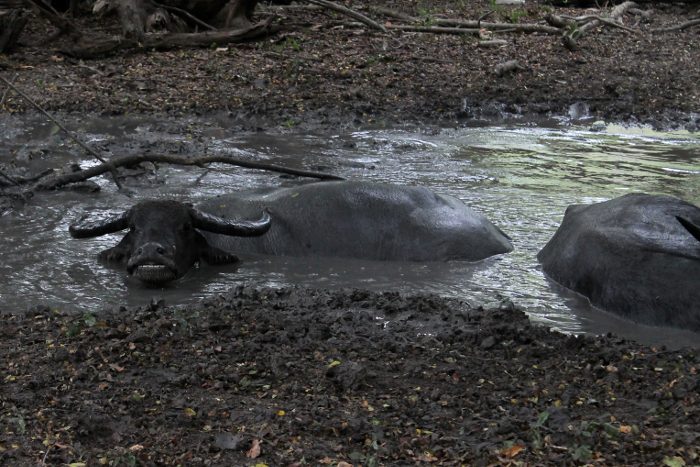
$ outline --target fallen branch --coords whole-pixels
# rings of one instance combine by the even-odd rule
[[[387,29],[382,25],[362,14],[356,11],[330,1],[324,0],[307,0],[308,2],[340,13],[351,17],[372,28],[386,33]]]
[[[441,34],[469,34],[478,35],[481,30],[476,29],[453,27],[425,26],[397,25],[387,25],[387,28],[391,30],[398,30],[410,32],[432,33]]]
[[[65,54],[78,58],[89,59],[107,56],[117,52],[134,49],[139,50],[168,50],[176,48],[193,47],[208,47],[214,44],[221,45],[251,40],[271,34],[277,31],[276,27],[272,26],[272,17],[264,21],[245,29],[209,31],[198,33],[175,33],[146,35],[139,40],[134,39],[110,38],[93,39],[88,43],[84,42],[71,48],[62,50]]]
[[[464,21],[466,20],[442,19],[436,19],[435,24],[442,26],[452,26],[483,29],[494,31],[499,31],[506,30],[516,32],[526,33],[539,32],[558,35],[561,34],[561,30],[555,27],[541,24],[527,23],[520,24],[516,23],[501,23],[485,22],[478,20]]]
[[[650,29],[651,32],[658,33],[674,32],[698,25],[700,25],[700,18],[696,18],[672,27]]]
[[[28,102],[35,108],[44,115],[64,132],[76,143],[88,153],[104,164],[111,173],[115,183],[120,190],[122,186],[118,179],[118,176],[114,167],[98,154],[79,139],[69,130],[34,101],[30,97],[20,90],[12,83],[2,76],[0,76],[0,80],[6,84],[10,88]]]
[[[55,172],[53,169],[48,169],[38,174],[34,175],[30,177],[21,177],[15,176],[11,177],[8,175],[0,171],[0,176],[11,182],[9,183],[0,182],[0,187],[15,186],[13,187],[18,188],[24,185],[35,182]],[[0,195],[6,195],[11,196],[6,193],[0,191]]]
[[[632,1],[628,1],[616,6],[612,11],[609,18],[606,19],[610,20],[617,21],[624,15],[627,10],[637,6],[637,4]],[[598,18],[584,24],[579,30],[579,32],[576,38],[578,38],[589,31],[597,27],[603,22]]]
[[[489,47],[500,47],[508,45],[508,41],[500,39],[495,39],[491,40],[485,40],[479,41],[477,45],[484,48]]]
[[[626,11],[637,6],[637,4],[632,1],[625,1],[625,2],[615,7],[608,18],[598,17],[589,21],[585,24],[579,27],[573,27],[571,31],[562,37],[562,41],[566,48],[573,51],[578,49],[578,40],[590,31],[603,24],[612,25],[613,23],[617,27],[623,27],[619,21]]]
[[[433,25],[451,28],[484,29],[494,31],[501,31],[529,33],[536,32],[559,35],[561,34],[561,30],[556,27],[531,23],[518,24],[486,22],[482,20],[494,12],[490,10],[477,20],[464,20],[441,18],[436,18],[430,20]],[[421,19],[383,7],[370,7],[371,10],[392,18],[411,23],[420,23]],[[389,25],[388,29],[401,29],[396,25]],[[448,31],[435,30],[422,32],[446,32],[451,33]]]
[[[12,88],[9,86],[8,85],[0,98],[0,108],[2,108],[3,107],[7,96],[11,90]],[[15,75],[12,81],[13,83],[17,78],[18,74],[15,74]]]
[[[611,27],[619,28],[627,32],[638,34],[640,31],[627,27],[622,24],[615,21],[615,20],[597,15],[588,15],[576,17],[572,17],[565,15],[561,15],[561,18],[567,19],[579,24],[584,25],[589,23],[593,21],[597,21]]]
[[[118,156],[113,158],[107,163],[74,172],[65,173],[55,176],[50,176],[34,184],[29,191],[43,191],[55,189],[73,183],[85,181],[93,177],[101,175],[110,170],[108,166],[117,167],[130,166],[144,162],[163,163],[179,165],[203,167],[207,164],[216,163],[223,163],[251,169],[264,170],[293,175],[328,180],[341,180],[345,178],[335,175],[290,168],[277,165],[239,159],[224,155],[213,155],[194,157],[175,155],[167,155],[140,154],[136,155]]]
[[[18,186],[20,185],[19,182],[14,179],[0,170],[0,178],[2,178],[8,181],[11,185]]]

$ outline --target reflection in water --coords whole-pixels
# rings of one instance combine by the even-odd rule
[[[460,198],[483,213],[514,238],[515,252],[478,263],[382,263],[350,260],[248,257],[237,267],[202,267],[166,289],[152,289],[125,278],[122,271],[96,262],[97,252],[115,244],[122,237],[113,235],[87,240],[72,240],[66,226],[85,212],[109,214],[127,208],[136,201],[116,192],[108,179],[98,181],[104,190],[99,194],[54,193],[37,197],[24,210],[0,217],[4,256],[0,269],[0,312],[18,311],[38,302],[80,311],[144,304],[163,297],[171,305],[226,291],[241,282],[275,286],[295,284],[320,287],[356,287],[407,292],[430,292],[462,298],[473,303],[491,303],[505,296],[526,308],[534,320],[567,332],[614,332],[648,342],[686,345],[700,342],[696,334],[638,326],[590,307],[584,299],[547,281],[534,257],[558,227],[568,204],[598,202],[633,191],[670,194],[700,205],[700,137],[684,134],[661,134],[648,131],[631,132],[614,126],[602,133],[533,127],[454,129],[419,132],[397,131],[366,131],[333,135],[236,133],[217,119],[162,123],[124,118],[74,120],[70,125],[91,140],[119,154],[137,153],[156,144],[159,152],[201,153],[204,145],[210,153],[224,153],[305,169],[322,169],[348,177],[403,184],[419,184]],[[138,199],[171,197],[194,202],[228,191],[273,184],[291,184],[297,181],[227,166],[216,166],[208,171],[164,166],[145,178],[130,180]],[[62,166],[81,157],[80,152],[47,124],[2,117],[6,131],[0,137],[4,151],[16,155],[27,170]]]

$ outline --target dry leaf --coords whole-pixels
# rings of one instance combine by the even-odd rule
[[[251,447],[249,450],[246,454],[246,458],[247,457],[251,459],[254,459],[260,456],[261,452],[261,441],[257,439],[253,439]]]
[[[522,445],[516,444],[515,445],[505,448],[500,451],[500,454],[506,457],[511,458],[512,458],[516,456],[526,448]]]
[[[119,373],[123,372],[125,369],[125,368],[117,364],[113,363],[108,366],[113,370]]]

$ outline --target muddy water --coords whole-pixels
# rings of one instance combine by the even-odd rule
[[[636,325],[590,307],[586,300],[547,281],[534,257],[555,231],[568,204],[601,201],[633,191],[670,194],[700,205],[700,136],[610,126],[599,132],[573,127],[539,127],[527,125],[455,129],[381,130],[316,134],[291,129],[281,133],[235,131],[225,117],[174,121],[92,117],[63,119],[92,146],[108,153],[130,154],[143,152],[224,153],[301,168],[325,170],[351,178],[406,184],[420,184],[457,197],[488,216],[514,239],[515,252],[475,264],[456,263],[438,264],[388,263],[327,259],[248,257],[237,267],[202,267],[166,289],[149,288],[127,279],[122,271],[96,262],[97,252],[115,244],[121,236],[112,235],[90,240],[72,240],[67,233],[68,224],[86,212],[107,214],[124,209],[143,198],[174,198],[194,202],[217,194],[248,187],[300,183],[293,179],[220,165],[207,170],[160,167],[128,180],[133,198],[116,191],[108,178],[97,180],[103,190],[96,194],[65,192],[37,196],[23,209],[0,217],[3,257],[0,267],[0,312],[21,311],[36,303],[82,312],[165,299],[171,305],[226,291],[238,283],[278,286],[297,284],[319,287],[357,287],[408,292],[432,292],[464,299],[477,304],[508,298],[526,308],[533,320],[569,333],[615,333],[649,343],[677,345],[700,345],[700,335]],[[1,117],[0,163],[15,159],[17,168],[33,171],[79,161],[84,167],[93,163],[52,125],[36,119]]]

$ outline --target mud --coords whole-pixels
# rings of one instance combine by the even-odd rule
[[[681,459],[697,464],[700,435],[698,428],[698,359],[696,351],[667,352],[616,339],[568,336],[530,325],[525,314],[508,302],[487,310],[431,295],[411,296],[350,290],[333,292],[298,288],[275,290],[241,286],[226,296],[214,297],[195,306],[175,308],[156,303],[137,309],[117,309],[93,315],[78,316],[37,307],[25,316],[8,317],[0,330],[3,365],[0,458],[5,465],[56,465],[78,461],[91,465],[497,465],[543,464],[656,465]]]
[[[615,338],[564,335],[530,324],[525,313],[509,302],[488,310],[431,295],[404,296],[394,293],[241,287],[225,295],[177,308],[158,303],[135,309],[105,302],[105,311],[86,315],[29,303],[30,312],[4,315],[0,333],[0,465],[363,465],[691,465],[700,463],[698,350],[666,351]],[[480,49],[472,37],[424,34],[376,34],[330,13],[298,9],[260,9],[260,17],[275,12],[286,30],[263,41],[230,47],[117,56],[97,61],[81,61],[62,55],[46,45],[47,25],[33,21],[18,53],[0,58],[0,71],[49,111],[114,114],[139,113],[181,115],[224,112],[240,129],[292,129],[417,125],[475,125],[521,115],[643,123],[658,127],[697,130],[700,74],[696,61],[700,40],[697,27],[671,33],[653,33],[650,29],[678,24],[697,14],[697,3],[643,3],[652,13],[648,21],[638,18],[641,35],[605,28],[582,38],[579,52],[567,51],[556,36],[507,34],[504,47]],[[493,8],[490,1],[393,1],[373,2],[409,13],[476,19]],[[529,1],[524,8],[500,7],[488,19],[540,22],[552,6]],[[31,107],[16,94],[2,92],[3,112],[27,112]],[[499,76],[494,71],[498,63],[517,58],[523,69]],[[580,10],[556,8],[557,13],[582,14]]]

